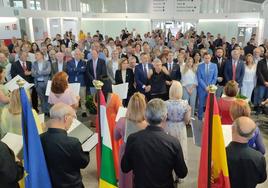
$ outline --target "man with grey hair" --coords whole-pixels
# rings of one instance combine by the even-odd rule
[[[147,187],[154,188],[174,188],[174,182],[172,174],[173,169],[178,177],[179,178],[183,178],[188,174],[188,170],[183,157],[183,153],[179,141],[175,138],[165,133],[163,129],[167,116],[167,109],[165,104],[163,100],[159,99],[153,99],[147,104],[145,115],[146,119],[149,124],[147,128],[143,130],[133,134],[129,136],[127,140],[125,152],[122,159],[121,164],[121,168],[124,173],[126,173],[133,170],[135,188],[143,188]]]
[[[50,120],[48,124],[48,131],[41,135],[41,140],[47,164],[51,179],[52,185],[54,187],[74,188],[75,187],[80,188],[84,187],[80,170],[81,168],[85,168],[89,162],[89,153],[82,150],[81,144],[77,138],[70,137],[67,135],[67,131],[70,127],[72,123],[74,118],[76,117],[75,112],[72,107],[63,103],[56,103],[50,110]]]
[[[253,149],[248,146],[248,141],[251,139],[256,128],[255,122],[251,119],[247,117],[241,117],[236,119],[233,125],[232,130],[232,135],[233,141],[226,147],[227,158],[231,187],[240,188],[256,188],[257,184],[261,183],[265,181],[267,177],[266,168],[266,162],[264,156],[259,152]]]

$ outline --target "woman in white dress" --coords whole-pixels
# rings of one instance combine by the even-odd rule
[[[245,59],[245,73],[242,84],[241,93],[243,95],[247,97],[249,101],[250,100],[251,100],[252,93],[254,88],[256,84],[256,64],[254,63],[253,56],[250,54],[248,54]]]

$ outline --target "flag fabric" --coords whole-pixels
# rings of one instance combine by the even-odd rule
[[[224,140],[218,106],[217,101],[215,95],[212,95],[214,102],[213,109],[210,108],[210,93],[207,98],[205,116],[203,127],[201,151],[199,170],[198,184],[198,188],[208,188],[208,153],[209,123],[209,111],[213,110],[212,133],[211,159],[211,188],[230,188],[227,160],[225,147]]]
[[[116,188],[117,186],[116,176],[115,171],[113,157],[112,147],[108,122],[106,112],[106,103],[102,91],[100,91],[100,110],[99,114],[100,118],[101,138],[101,166],[100,173],[99,188]]]
[[[22,122],[23,144],[23,155],[25,174],[25,188],[52,188],[50,179],[42,147],[40,139],[32,111],[32,107],[29,103],[28,98],[24,89],[25,88],[20,88],[20,97],[22,109]]]

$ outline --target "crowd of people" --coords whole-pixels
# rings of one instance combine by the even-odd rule
[[[206,100],[210,85],[217,85],[216,95],[219,103],[219,108],[223,126],[232,126],[233,132],[233,141],[227,148],[227,156],[231,183],[232,187],[253,187],[266,180],[265,149],[259,129],[250,118],[252,106],[257,114],[262,113],[268,102],[268,40],[258,46],[254,33],[245,47],[240,46],[234,36],[229,42],[219,34],[215,38],[211,33],[197,32],[192,28],[184,33],[179,32],[175,36],[169,30],[167,34],[159,29],[146,33],[142,36],[134,32],[128,32],[126,28],[121,31],[121,35],[114,39],[97,31],[93,36],[89,33],[79,32],[78,39],[70,32],[66,32],[62,37],[58,33],[55,38],[46,38],[41,42],[30,42],[26,35],[21,39],[13,38],[10,45],[0,44],[0,119],[1,137],[9,131],[20,135],[22,127],[18,126],[21,116],[20,102],[18,89],[9,93],[4,84],[19,75],[28,82],[34,84],[29,93],[32,102],[33,112],[41,138],[53,187],[83,187],[80,169],[86,167],[89,162],[88,153],[83,152],[78,141],[69,138],[66,134],[78,109],[82,112],[82,117],[88,117],[88,111],[86,107],[86,96],[95,94],[93,80],[101,80],[104,84],[102,90],[107,101],[107,115],[112,145],[115,170],[120,188],[139,187],[173,187],[173,180],[172,169],[176,173],[175,180],[178,182],[187,175],[187,137],[186,126],[191,125],[196,118],[202,123]],[[112,85],[128,83],[127,98],[122,101],[112,90]],[[38,122],[37,114],[41,112],[52,119],[47,127]],[[122,118],[115,122],[116,115],[120,106],[128,107],[126,117]],[[68,83],[80,83],[79,97],[68,87]],[[46,95],[47,82],[52,79],[50,94]],[[238,98],[246,98],[248,102]],[[99,161],[96,168],[100,169]],[[56,167],[61,163],[63,167]],[[70,160],[66,155],[72,156]],[[249,178],[253,174],[255,178]]]

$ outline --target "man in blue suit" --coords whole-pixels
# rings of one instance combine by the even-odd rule
[[[226,83],[231,80],[235,80],[239,85],[239,88],[243,87],[242,86],[242,82],[244,77],[245,71],[245,65],[243,61],[241,60],[240,59],[240,54],[239,50],[234,50],[231,52],[232,58],[226,61],[224,68],[224,75]]]
[[[148,101],[150,98],[150,93],[151,87],[149,84],[148,76],[149,72],[152,68],[152,66],[153,65],[149,64],[149,55],[145,53],[142,53],[141,56],[141,63],[136,66],[135,69],[135,80],[137,87],[137,91],[143,93],[146,97]]]
[[[217,67],[217,65],[213,63],[211,63],[211,58],[210,54],[206,53],[204,55],[204,62],[199,65],[197,70],[198,88],[197,86],[198,98],[198,119],[202,121],[204,109],[207,95],[208,95],[208,86],[211,85],[215,85],[217,81],[218,72]]]
[[[86,100],[86,86],[85,81],[86,63],[81,59],[83,58],[82,55],[81,51],[78,49],[77,48],[74,52],[74,58],[70,61],[67,64],[67,69],[66,71],[69,77],[68,81],[70,82],[68,83],[80,83],[80,93],[79,91],[81,105],[82,111],[82,116],[85,117],[87,116],[87,112],[85,104]]]

